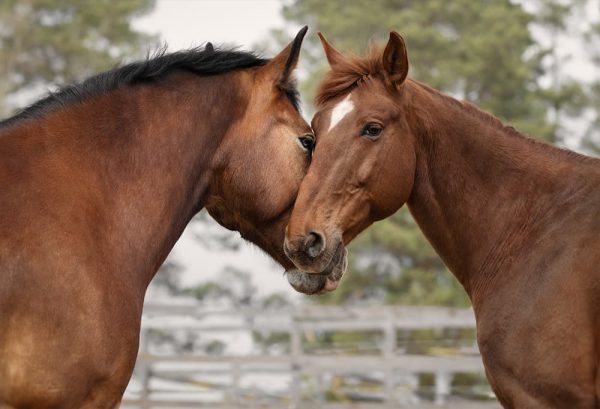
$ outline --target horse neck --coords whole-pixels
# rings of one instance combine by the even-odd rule
[[[576,201],[581,186],[576,175],[577,155],[524,137],[512,128],[504,127],[499,120],[469,104],[460,102],[418,83],[409,84],[414,103],[414,133],[417,137],[417,163],[415,180],[408,206],[418,224],[438,253],[468,292],[472,300],[497,277],[511,259],[526,251],[534,239],[555,216],[560,205]]]
[[[85,163],[86,170],[79,173],[77,183],[88,187],[85,192],[99,202],[95,206],[97,226],[88,226],[97,229],[98,245],[114,264],[112,268],[122,274],[130,274],[138,287],[144,290],[195,213],[203,207],[212,176],[211,161],[235,115],[238,92],[233,73],[210,77],[201,77],[186,73],[176,73],[154,85],[141,85],[122,88],[83,102],[55,115],[46,125],[46,134],[53,134],[53,127],[62,135],[68,135],[68,143],[75,158],[70,163]]]

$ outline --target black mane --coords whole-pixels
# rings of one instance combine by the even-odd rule
[[[164,48],[152,56],[143,61],[131,63],[91,77],[80,83],[67,86],[41,99],[12,117],[0,122],[0,127],[11,125],[21,120],[38,117],[42,114],[56,108],[113,90],[125,85],[144,83],[155,81],[176,70],[183,70],[202,75],[215,75],[224,73],[234,70],[255,67],[264,65],[270,60],[261,58],[250,52],[234,50],[221,50],[210,46],[204,48],[200,47],[168,54]]]

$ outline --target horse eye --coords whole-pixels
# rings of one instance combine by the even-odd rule
[[[376,123],[370,123],[366,125],[365,126],[361,132],[361,136],[364,136],[371,139],[376,139],[379,137],[383,130],[382,126]]]
[[[314,148],[315,143],[314,136],[310,134],[306,134],[299,137],[298,140],[303,149],[307,151],[308,152],[312,152]]]

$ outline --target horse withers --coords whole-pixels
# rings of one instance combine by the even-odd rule
[[[133,370],[137,352],[142,306],[146,287],[193,215],[204,207],[220,223],[260,246],[286,268],[295,268],[283,253],[284,230],[300,183],[307,170],[314,141],[310,127],[299,115],[297,94],[292,78],[306,28],[302,29],[293,42],[270,61],[245,52],[207,48],[161,55],[102,74],[49,96],[0,125],[0,369],[0,408],[111,408],[117,406]]]
[[[467,291],[476,314],[478,342],[490,384],[505,408],[599,408],[600,392],[600,161],[528,138],[468,102],[460,102],[408,77],[408,60],[404,40],[393,31],[383,53],[376,49],[364,57],[348,58],[335,49],[321,36],[322,43],[331,69],[320,84],[316,99],[318,110],[312,121],[317,141],[312,162],[299,192],[286,233],[285,249],[298,268],[317,274],[298,274],[305,287],[322,282],[322,272],[341,255],[344,245],[375,221],[389,216],[405,203],[429,241]]]

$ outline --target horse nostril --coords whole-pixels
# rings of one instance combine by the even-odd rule
[[[311,231],[307,236],[305,240],[305,251],[311,258],[315,258],[320,255],[323,251],[325,247],[325,241],[323,235],[315,231]]]

